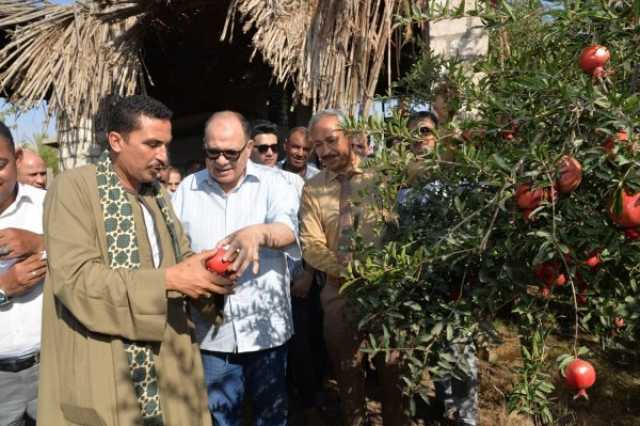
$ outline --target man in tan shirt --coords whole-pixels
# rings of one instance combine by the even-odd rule
[[[357,320],[347,298],[338,293],[353,253],[349,249],[349,235],[356,231],[367,241],[373,241],[373,217],[361,195],[374,184],[373,175],[359,168],[360,159],[353,150],[350,139],[342,129],[345,117],[340,111],[328,110],[317,113],[309,122],[309,136],[316,153],[325,166],[324,170],[307,182],[303,190],[301,209],[301,238],[304,260],[313,267],[327,274],[327,282],[320,295],[324,316],[324,332],[330,359],[337,377],[346,425],[352,426],[364,424],[365,408],[364,373],[360,348],[364,342],[364,337],[357,327]],[[383,365],[384,360],[380,359],[379,371],[383,383],[383,419],[386,426],[407,424],[407,419],[404,413],[396,365]]]

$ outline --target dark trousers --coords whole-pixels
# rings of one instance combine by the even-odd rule
[[[290,382],[298,397],[303,408],[308,409],[314,407],[316,395],[321,391],[326,369],[327,359],[322,328],[322,312],[319,297],[319,289],[318,285],[313,285],[307,298],[292,298],[292,308],[294,327],[294,334],[289,344]]]

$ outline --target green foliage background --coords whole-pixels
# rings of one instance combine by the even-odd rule
[[[510,409],[531,415],[537,423],[544,424],[554,421],[548,398],[554,389],[544,368],[546,338],[550,333],[575,332],[575,352],[563,358],[561,367],[572,357],[589,354],[579,347],[581,337],[597,338],[603,347],[620,346],[634,347],[637,332],[639,241],[628,241],[607,215],[612,201],[618,210],[620,190],[635,192],[640,188],[638,155],[632,144],[618,144],[610,157],[601,147],[607,138],[623,128],[634,140],[640,128],[640,24],[640,2],[581,1],[564,3],[561,9],[547,10],[537,2],[486,4],[466,14],[481,16],[491,34],[490,55],[471,64],[462,64],[425,53],[396,89],[404,95],[429,102],[445,81],[458,117],[439,129],[438,151],[415,158],[407,146],[418,137],[407,130],[405,117],[397,116],[386,122],[350,123],[394,144],[394,148],[383,152],[374,165],[378,179],[379,233],[386,239],[383,247],[366,246],[360,241],[360,255],[352,266],[352,279],[345,289],[362,312],[361,327],[369,333],[371,353],[399,351],[404,355],[406,393],[425,396],[422,373],[426,369],[434,378],[447,374],[464,374],[464,366],[444,348],[471,336],[482,346],[495,340],[494,319],[501,317],[520,330],[525,365],[509,401]],[[583,182],[575,192],[542,202],[527,222],[515,204],[514,193],[521,183],[543,188],[553,187],[558,173],[557,160],[568,153],[583,165]],[[578,67],[578,58],[583,48],[595,42],[610,48],[609,76],[594,80]],[[569,284],[552,288],[551,298],[540,297],[537,290],[543,286],[532,272],[535,266],[552,259],[560,263]],[[593,270],[583,262],[593,252],[599,252],[603,263]],[[405,188],[412,196],[402,207],[397,203],[398,191]],[[624,317],[627,325],[623,331],[614,331],[613,318]],[[440,10],[415,15],[412,19],[435,19]],[[505,131],[514,131],[513,141],[504,139]],[[471,137],[461,138],[464,130],[472,130]]]

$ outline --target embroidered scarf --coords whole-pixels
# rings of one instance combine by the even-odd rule
[[[101,156],[97,165],[97,183],[106,234],[109,266],[114,269],[140,269],[140,258],[134,223],[132,207],[120,182],[118,177],[113,169],[109,155],[106,150]],[[124,346],[128,361],[130,374],[136,396],[139,403],[144,426],[163,426],[162,410],[160,403],[158,380],[152,349],[150,343],[128,341],[124,340]],[[175,226],[169,213],[169,207],[165,199],[161,194],[159,184],[155,182],[144,186],[144,192],[153,194],[169,231],[177,261],[180,261],[181,257]]]

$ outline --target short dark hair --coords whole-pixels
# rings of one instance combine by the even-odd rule
[[[287,136],[287,140],[294,134],[299,132],[303,134],[306,139],[308,136],[308,131],[306,127],[302,126],[298,126],[291,129],[290,130]]]
[[[9,128],[4,122],[0,121],[0,138],[4,139],[8,142],[10,150],[15,153],[15,145],[13,137]]]
[[[418,111],[420,112],[415,112],[410,115],[408,122],[409,128],[412,124],[416,124],[417,122],[426,118],[431,119],[436,127],[439,125],[439,120],[437,116],[434,112],[430,111]]]
[[[272,122],[265,120],[257,120],[253,122],[251,136],[252,139],[261,134],[274,134],[278,139],[278,126]]]
[[[102,98],[95,120],[95,129],[97,134],[106,138],[106,134],[113,131],[123,134],[129,133],[139,128],[139,117],[143,115],[151,118],[165,120],[171,120],[173,113],[169,108],[159,101],[151,97],[144,95],[136,95],[124,97],[116,95],[109,95]]]

